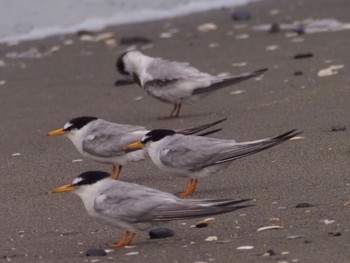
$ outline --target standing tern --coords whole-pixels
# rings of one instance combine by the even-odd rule
[[[80,174],[72,183],[55,189],[48,193],[57,193],[74,191],[82,200],[89,215],[100,220],[109,225],[126,231],[122,238],[118,243],[110,244],[111,247],[118,248],[131,244],[137,231],[146,230],[160,223],[175,220],[189,219],[193,218],[202,217],[230,212],[247,207],[252,205],[237,205],[251,199],[244,199],[237,200],[229,199],[204,199],[200,200],[180,199],[171,194],[136,184],[128,183],[111,179],[108,173],[99,171],[91,171]]]
[[[111,177],[115,179],[118,179],[123,166],[130,162],[136,162],[144,159],[144,150],[129,151],[125,151],[125,147],[129,144],[140,140],[150,130],[147,130],[141,126],[128,125],[109,122],[105,120],[89,116],[84,116],[71,119],[65,124],[63,128],[49,132],[47,135],[50,136],[65,135],[70,139],[80,154],[87,158],[100,163],[112,164],[113,166]],[[194,127],[176,130],[176,133],[187,135],[197,133],[214,126],[226,120],[225,118],[218,121]]]
[[[128,145],[126,149],[136,149],[145,148],[153,162],[158,168],[164,171],[190,178],[190,182],[186,191],[179,193],[183,196],[194,194],[198,181],[198,179],[215,173],[229,166],[234,160],[260,152],[274,146],[286,141],[302,133],[295,130],[293,130],[273,138],[269,138],[253,141],[237,143],[235,140],[226,140],[196,136],[184,136],[171,130],[158,130],[151,131],[144,136],[141,141]]]
[[[179,116],[180,110],[182,104],[189,104],[196,101],[200,98],[207,95],[211,92],[255,77],[267,71],[267,67],[253,72],[243,73],[239,75],[226,77],[216,76],[201,72],[187,63],[166,60],[147,56],[136,50],[123,53],[117,60],[116,66],[119,73],[133,80],[151,96],[163,102],[169,103],[175,105],[169,117],[174,118]]]

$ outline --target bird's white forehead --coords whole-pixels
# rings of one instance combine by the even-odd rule
[[[144,135],[141,140],[142,141],[143,141],[149,138],[149,136],[148,135]]]
[[[82,178],[78,177],[79,178],[75,178],[72,183],[72,184],[76,184],[82,181]]]
[[[68,122],[64,125],[63,129],[65,129],[73,125],[71,124],[73,123]]]

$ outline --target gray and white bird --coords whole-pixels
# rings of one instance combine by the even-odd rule
[[[146,230],[157,224],[174,220],[188,219],[230,212],[247,207],[252,205],[237,205],[251,199],[242,199],[238,200],[228,199],[186,200],[178,198],[171,194],[147,187],[135,184],[114,180],[110,178],[108,173],[99,171],[91,171],[80,174],[71,184],[54,189],[48,193],[57,193],[74,191],[82,200],[89,215],[111,226],[116,227],[125,231],[123,238],[117,243],[109,245],[114,248],[119,248],[126,245],[130,245],[138,231]]]
[[[128,163],[143,160],[145,154],[143,150],[130,151],[126,151],[125,148],[128,144],[138,141],[150,131],[141,126],[138,126],[114,123],[94,117],[88,116],[85,116],[72,119],[65,124],[63,128],[49,132],[47,135],[50,136],[64,135],[68,137],[80,154],[87,158],[100,163],[113,164],[112,178],[117,179],[121,172],[122,167]],[[214,126],[226,120],[225,118],[218,121],[194,127],[176,130],[176,133],[187,135],[197,133]],[[212,131],[215,132],[221,129]]]
[[[214,91],[237,83],[246,80],[253,78],[267,71],[267,67],[253,72],[243,73],[239,75],[226,77],[216,76],[201,72],[187,63],[166,60],[159,58],[150,57],[145,55],[139,51],[135,50],[123,53],[118,59],[116,65],[118,72],[126,77],[124,82],[128,77],[133,80],[151,96],[163,102],[169,103],[175,105],[169,117],[171,118],[179,116],[180,110],[182,104],[188,104],[192,103]]]
[[[233,140],[224,140],[220,139],[196,136],[184,136],[171,130],[158,130],[151,131],[144,136],[141,141],[128,145],[126,149],[136,149],[145,148],[153,162],[159,169],[177,175],[190,178],[190,182],[186,191],[180,193],[180,195],[185,196],[193,194],[196,188],[199,178],[208,176],[228,167],[234,160],[257,153],[286,141],[302,133],[295,130],[293,130],[273,138],[267,138],[259,140],[239,143]]]

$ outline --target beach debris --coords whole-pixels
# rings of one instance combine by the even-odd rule
[[[217,25],[213,23],[206,23],[199,25],[197,29],[202,32],[206,33],[207,32],[212,31],[217,29]]]
[[[161,227],[159,228],[153,229],[149,231],[150,240],[151,239],[159,239],[164,238],[171,237],[175,235],[175,232],[173,230],[166,228]]]
[[[295,37],[297,38],[294,38],[290,41],[294,43],[299,43],[304,41],[304,38],[300,37]]]
[[[207,46],[210,48],[215,48],[219,46],[219,43],[211,43]]]
[[[249,34],[239,34],[235,36],[235,39],[243,40],[244,39],[248,39],[249,38]]]
[[[331,127],[331,131],[336,132],[341,131],[345,131],[346,130],[346,126],[344,125],[334,125]]]
[[[305,237],[302,235],[291,235],[286,238],[291,240],[292,239],[297,239]]]
[[[309,203],[305,202],[301,203],[300,203],[295,206],[297,208],[306,208],[313,207],[313,205]]]
[[[13,157],[22,155],[19,153],[13,153],[12,155]]]
[[[66,45],[70,45],[74,44],[74,41],[70,39],[67,39],[63,41],[63,44]]]
[[[4,67],[6,65],[4,60],[0,60],[0,67]]]
[[[84,254],[89,257],[92,256],[106,256],[107,254],[105,250],[101,249],[91,248],[93,249],[90,249]]]
[[[301,22],[300,21],[296,21],[292,23],[288,24],[279,24],[280,30],[290,31],[295,32],[299,34],[306,34],[322,32],[332,32],[346,30],[350,29],[350,23],[344,23],[340,22],[335,19],[308,19]],[[254,30],[263,31],[270,31],[271,27],[271,24],[263,24],[252,27]]]
[[[290,38],[297,37],[298,35],[298,33],[294,32],[287,32],[286,34],[285,32],[285,37]]]
[[[136,252],[129,252],[124,255],[128,256],[137,255],[140,253],[138,252],[134,251]]]
[[[344,68],[344,65],[332,65],[327,68],[323,69],[322,69],[318,72],[318,76],[320,77],[324,77],[338,74],[338,70]]]
[[[305,139],[305,137],[301,136],[296,136],[290,139],[289,140],[289,141],[294,140],[298,140]]]
[[[247,66],[248,63],[246,62],[236,62],[232,63],[232,66],[235,67],[242,67]]]
[[[295,71],[294,74],[294,76],[299,76],[303,75],[303,72],[301,71]]]
[[[282,254],[280,255],[287,255],[291,253],[288,251],[284,251],[280,253]]]
[[[341,236],[341,232],[329,232],[328,235],[335,237],[337,237]]]
[[[218,240],[218,237],[216,236],[209,236],[204,240],[209,242],[216,241]]]
[[[297,54],[292,58],[297,59],[301,59],[310,58],[314,56],[313,53],[309,52],[310,53],[303,53]]]
[[[168,39],[166,38],[171,38],[174,36],[169,32],[163,32],[158,36],[161,38],[163,38]]]
[[[274,51],[279,49],[280,47],[277,45],[270,45],[265,48],[267,51]]]
[[[241,94],[245,92],[245,90],[238,90],[230,92],[230,95],[237,95]]]
[[[281,12],[277,9],[271,9],[270,11],[269,9],[269,13],[272,17],[273,16],[277,15]]]
[[[103,42],[109,47],[116,47],[117,45],[117,41],[115,39],[111,38],[112,39],[107,39]]]
[[[82,162],[84,160],[82,159],[75,159],[71,161],[73,162],[72,163],[78,162]]]
[[[323,223],[327,225],[335,223],[335,220],[330,220],[326,219],[322,221],[324,222]]]
[[[281,31],[280,27],[278,23],[272,23],[269,30],[267,30],[271,33],[277,33]]]
[[[271,249],[270,249],[268,250],[260,256],[264,257],[273,256],[277,254]]]
[[[208,226],[209,224],[208,223],[204,221],[199,221],[201,222],[197,222],[195,226],[197,228],[204,228]]]
[[[144,99],[143,98],[143,96],[137,96],[139,97],[135,97],[134,100],[137,101]]]
[[[245,246],[240,246],[235,249],[237,250],[250,250],[254,248],[254,246],[250,246],[249,245]]]
[[[283,226],[273,225],[271,226],[267,226],[258,228],[257,231],[258,232],[266,231],[267,230],[272,230],[281,229],[285,228]]]
[[[153,42],[149,39],[145,37],[139,36],[134,36],[132,37],[122,37],[119,42],[122,45],[130,45],[145,44],[149,44]]]
[[[232,15],[232,19],[235,21],[246,21],[251,19],[251,14],[249,12],[245,11],[234,11]]]
[[[6,81],[4,80],[0,80],[0,85],[5,85],[6,83]]]

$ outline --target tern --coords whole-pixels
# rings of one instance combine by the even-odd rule
[[[180,110],[182,104],[190,104],[196,101],[200,98],[210,94],[213,91],[256,77],[267,71],[267,67],[253,72],[244,73],[234,76],[216,76],[202,72],[186,63],[166,60],[147,56],[136,50],[131,51],[125,52],[117,59],[116,67],[119,73],[125,76],[124,81],[128,79],[132,80],[145,90],[147,94],[163,102],[173,104],[174,106],[169,118],[174,118],[179,117]]]
[[[183,196],[194,194],[199,178],[208,176],[228,167],[234,160],[260,152],[286,141],[302,133],[294,130],[292,130],[273,138],[267,138],[259,140],[238,143],[233,140],[226,140],[192,135],[186,136],[179,134],[172,130],[165,130],[159,129],[151,131],[143,136],[141,141],[128,145],[125,149],[136,149],[145,148],[153,162],[159,169],[173,174],[190,178],[190,182],[186,191],[179,193]]]
[[[131,244],[135,236],[138,231],[146,230],[157,224],[174,220],[188,219],[220,214],[230,212],[251,206],[240,204],[252,199],[241,199],[237,200],[229,199],[204,199],[200,200],[180,199],[171,194],[147,187],[135,184],[111,179],[109,173],[98,171],[89,171],[79,175],[71,184],[57,188],[47,193],[57,193],[74,191],[82,200],[89,215],[111,226],[116,227],[126,232],[118,243],[110,244],[110,247],[119,248]]]
[[[112,164],[113,166],[111,177],[115,179],[118,179],[123,166],[130,162],[134,162],[143,160],[145,155],[143,150],[131,151],[125,151],[125,147],[129,144],[140,140],[149,131],[142,126],[138,126],[114,123],[96,117],[86,116],[74,118],[65,124],[63,128],[52,131],[47,134],[49,136],[65,135],[70,139],[75,147],[84,157],[100,163]],[[177,133],[187,135],[197,133],[214,126],[226,120],[225,118],[218,121],[194,127],[176,130]],[[216,132],[221,129],[217,129],[211,132]],[[210,132],[201,135],[208,135]]]

